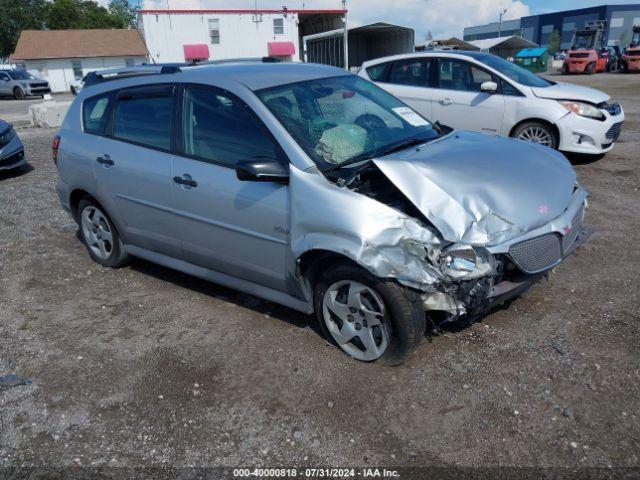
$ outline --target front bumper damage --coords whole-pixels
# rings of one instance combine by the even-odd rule
[[[445,291],[429,293],[423,293],[422,300],[426,311],[438,311],[448,314],[447,321],[453,321],[464,318],[472,319],[506,303],[524,293],[538,280],[548,275],[550,269],[532,274],[523,273],[513,269],[494,278],[484,278],[445,286]],[[595,230],[592,226],[584,226],[571,245],[564,253],[560,263],[588,240]]]

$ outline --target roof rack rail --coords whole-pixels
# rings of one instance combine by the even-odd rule
[[[244,57],[224,59],[218,60],[196,61],[188,65],[194,66],[203,65],[219,65],[233,63],[255,63],[259,62],[264,63],[280,63],[283,61],[279,58],[275,57],[266,56],[264,57]]]
[[[173,74],[181,71],[180,68],[181,64],[144,64],[136,66],[116,68],[89,72],[84,78],[84,87],[113,80],[144,75],[163,74]]]

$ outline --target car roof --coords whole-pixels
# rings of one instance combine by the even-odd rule
[[[113,88],[120,88],[120,82],[126,82],[126,86],[132,86],[154,82],[159,78],[169,81],[203,83],[213,83],[217,80],[234,81],[242,84],[253,91],[285,84],[337,76],[353,74],[339,68],[325,65],[294,62],[265,63],[260,61],[243,61],[239,60],[213,64],[191,65],[179,65],[174,73],[162,73],[144,74],[137,76],[127,76],[112,79],[114,83],[109,82],[109,86]]]
[[[365,67],[396,60],[415,58],[446,57],[451,58],[467,59],[470,58],[478,61],[482,61],[487,58],[494,57],[494,55],[488,53],[482,52],[462,50],[435,50],[433,51],[417,52],[401,54],[392,56],[384,57],[362,63],[364,68]]]

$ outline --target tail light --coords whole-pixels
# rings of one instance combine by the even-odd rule
[[[56,135],[53,140],[52,145],[52,157],[55,164],[57,165],[58,153],[59,148],[61,139],[59,135]]]

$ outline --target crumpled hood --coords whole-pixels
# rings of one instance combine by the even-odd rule
[[[378,167],[440,232],[445,240],[475,245],[496,245],[543,225],[562,214],[570,203],[577,177],[571,165],[563,155],[546,147],[518,140],[464,131],[456,131],[446,136],[423,146],[374,160]]]
[[[595,104],[608,101],[611,98],[607,94],[599,90],[583,86],[565,83],[558,83],[547,87],[531,87],[531,89],[536,96],[542,98],[564,100],[574,100],[583,101]]]

